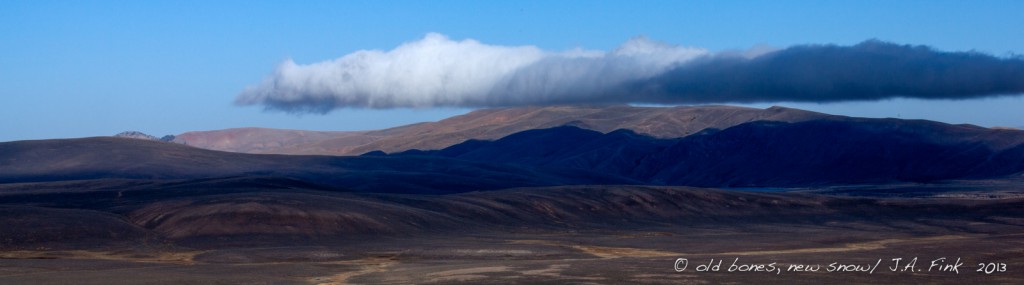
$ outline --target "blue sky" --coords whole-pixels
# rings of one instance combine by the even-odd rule
[[[801,44],[828,44],[851,45],[874,38],[901,44],[927,45],[942,51],[978,51],[998,56],[1024,53],[1023,1],[623,1],[411,1],[407,2],[349,1],[4,1],[0,18],[0,141],[109,135],[126,130],[138,130],[159,136],[190,131],[252,126],[312,130],[365,130],[439,119],[469,111],[465,108],[395,109],[382,110],[340,109],[324,115],[265,111],[259,106],[237,106],[232,103],[243,89],[259,82],[288,58],[301,65],[329,60],[363,49],[389,50],[435,31],[456,40],[471,38],[488,45],[529,46],[556,51],[578,48],[608,51],[639,34],[664,43],[704,48],[713,51],[742,50],[761,45],[779,48]],[[919,118],[980,125],[1024,127],[1024,99],[1017,95],[992,99],[931,101],[908,99],[826,104],[775,102],[752,104],[756,106],[783,105],[832,113],[877,117]]]

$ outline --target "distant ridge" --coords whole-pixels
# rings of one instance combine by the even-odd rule
[[[113,136],[115,137],[136,139],[151,140],[167,142],[171,142],[174,141],[175,137],[174,135],[166,135],[160,138],[141,132],[137,131],[124,131]]]
[[[136,131],[124,131],[113,136],[115,137],[128,138],[137,139],[154,140],[158,140],[160,139],[156,137],[142,132]]]
[[[189,132],[178,135],[175,141],[206,149],[248,153],[340,155],[358,155],[377,150],[392,153],[413,149],[426,150],[440,149],[472,139],[483,140],[492,140],[523,131],[568,125],[605,133],[620,129],[628,129],[640,134],[661,138],[675,138],[687,136],[705,129],[722,129],[753,121],[797,122],[827,117],[831,115],[783,107],[773,107],[765,109],[725,106],[636,107],[621,105],[607,106],[558,106],[484,109],[434,122],[419,123],[381,130],[352,132],[333,132],[248,128]]]

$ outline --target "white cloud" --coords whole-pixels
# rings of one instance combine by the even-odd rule
[[[269,108],[297,112],[325,112],[338,108],[383,108],[456,106],[461,107],[482,107],[572,102],[609,95],[620,84],[657,75],[676,65],[708,54],[707,50],[669,45],[640,37],[631,39],[613,51],[608,52],[578,49],[559,52],[542,50],[533,46],[506,46],[488,45],[469,39],[456,41],[440,34],[432,33],[419,40],[403,44],[389,51],[371,50],[358,51],[333,60],[304,65],[288,60],[279,65],[274,73],[259,83],[245,89],[236,99],[236,103],[243,105],[263,104]]]

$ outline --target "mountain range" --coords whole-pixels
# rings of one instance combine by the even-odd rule
[[[315,132],[294,130],[244,129],[184,133],[172,139],[179,144],[158,143],[152,140],[126,140],[98,138],[0,143],[0,181],[47,181],[107,178],[188,179],[239,176],[287,177],[346,191],[410,193],[448,193],[518,187],[588,184],[632,184],[738,188],[755,187],[792,187],[913,182],[918,183],[958,179],[1016,179],[1024,173],[1024,131],[917,120],[853,118],[780,107],[762,109],[722,106],[674,107],[574,106],[480,110],[436,122],[422,123],[375,131],[353,132]],[[261,152],[318,153],[333,152],[362,156],[252,154]],[[221,149],[237,152],[210,151]]]
[[[557,106],[490,109],[479,110],[435,122],[420,123],[373,131],[333,132],[246,128],[188,132],[176,135],[173,141],[201,148],[234,152],[276,154],[357,155],[376,150],[392,153],[411,149],[432,150],[444,148],[470,139],[493,140],[526,130],[549,128],[568,125],[603,132],[625,129],[659,138],[674,138],[686,136],[708,128],[721,129],[752,121],[767,121],[796,122],[825,117],[830,115],[789,108],[775,107],[765,109],[725,106],[637,107],[617,106]]]

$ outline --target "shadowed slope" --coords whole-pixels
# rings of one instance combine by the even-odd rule
[[[975,179],[1004,177],[1024,172],[1024,163],[1001,163],[996,158],[1010,156],[1006,160],[1023,161],[1024,157],[1013,151],[1024,143],[1024,132],[986,129],[972,126],[952,125],[926,121],[908,121],[892,119],[850,119],[846,120],[819,120],[795,123],[757,122],[742,125],[715,133],[681,139],[679,143],[647,159],[643,168],[649,181],[698,186],[798,186],[907,181],[922,182],[951,179]]]
[[[585,169],[632,178],[646,183],[711,187],[781,187],[862,183],[920,182],[953,179],[973,179],[998,178],[1021,173],[1024,169],[1024,131],[989,129],[966,125],[952,125],[926,121],[833,117],[825,119],[792,123],[761,121],[743,124],[720,131],[712,130],[678,139],[658,139],[623,130],[605,134],[573,127],[562,127],[521,132],[495,141],[471,141],[434,152],[408,151],[401,155],[423,154],[479,161],[499,161],[521,165],[552,168]]]

